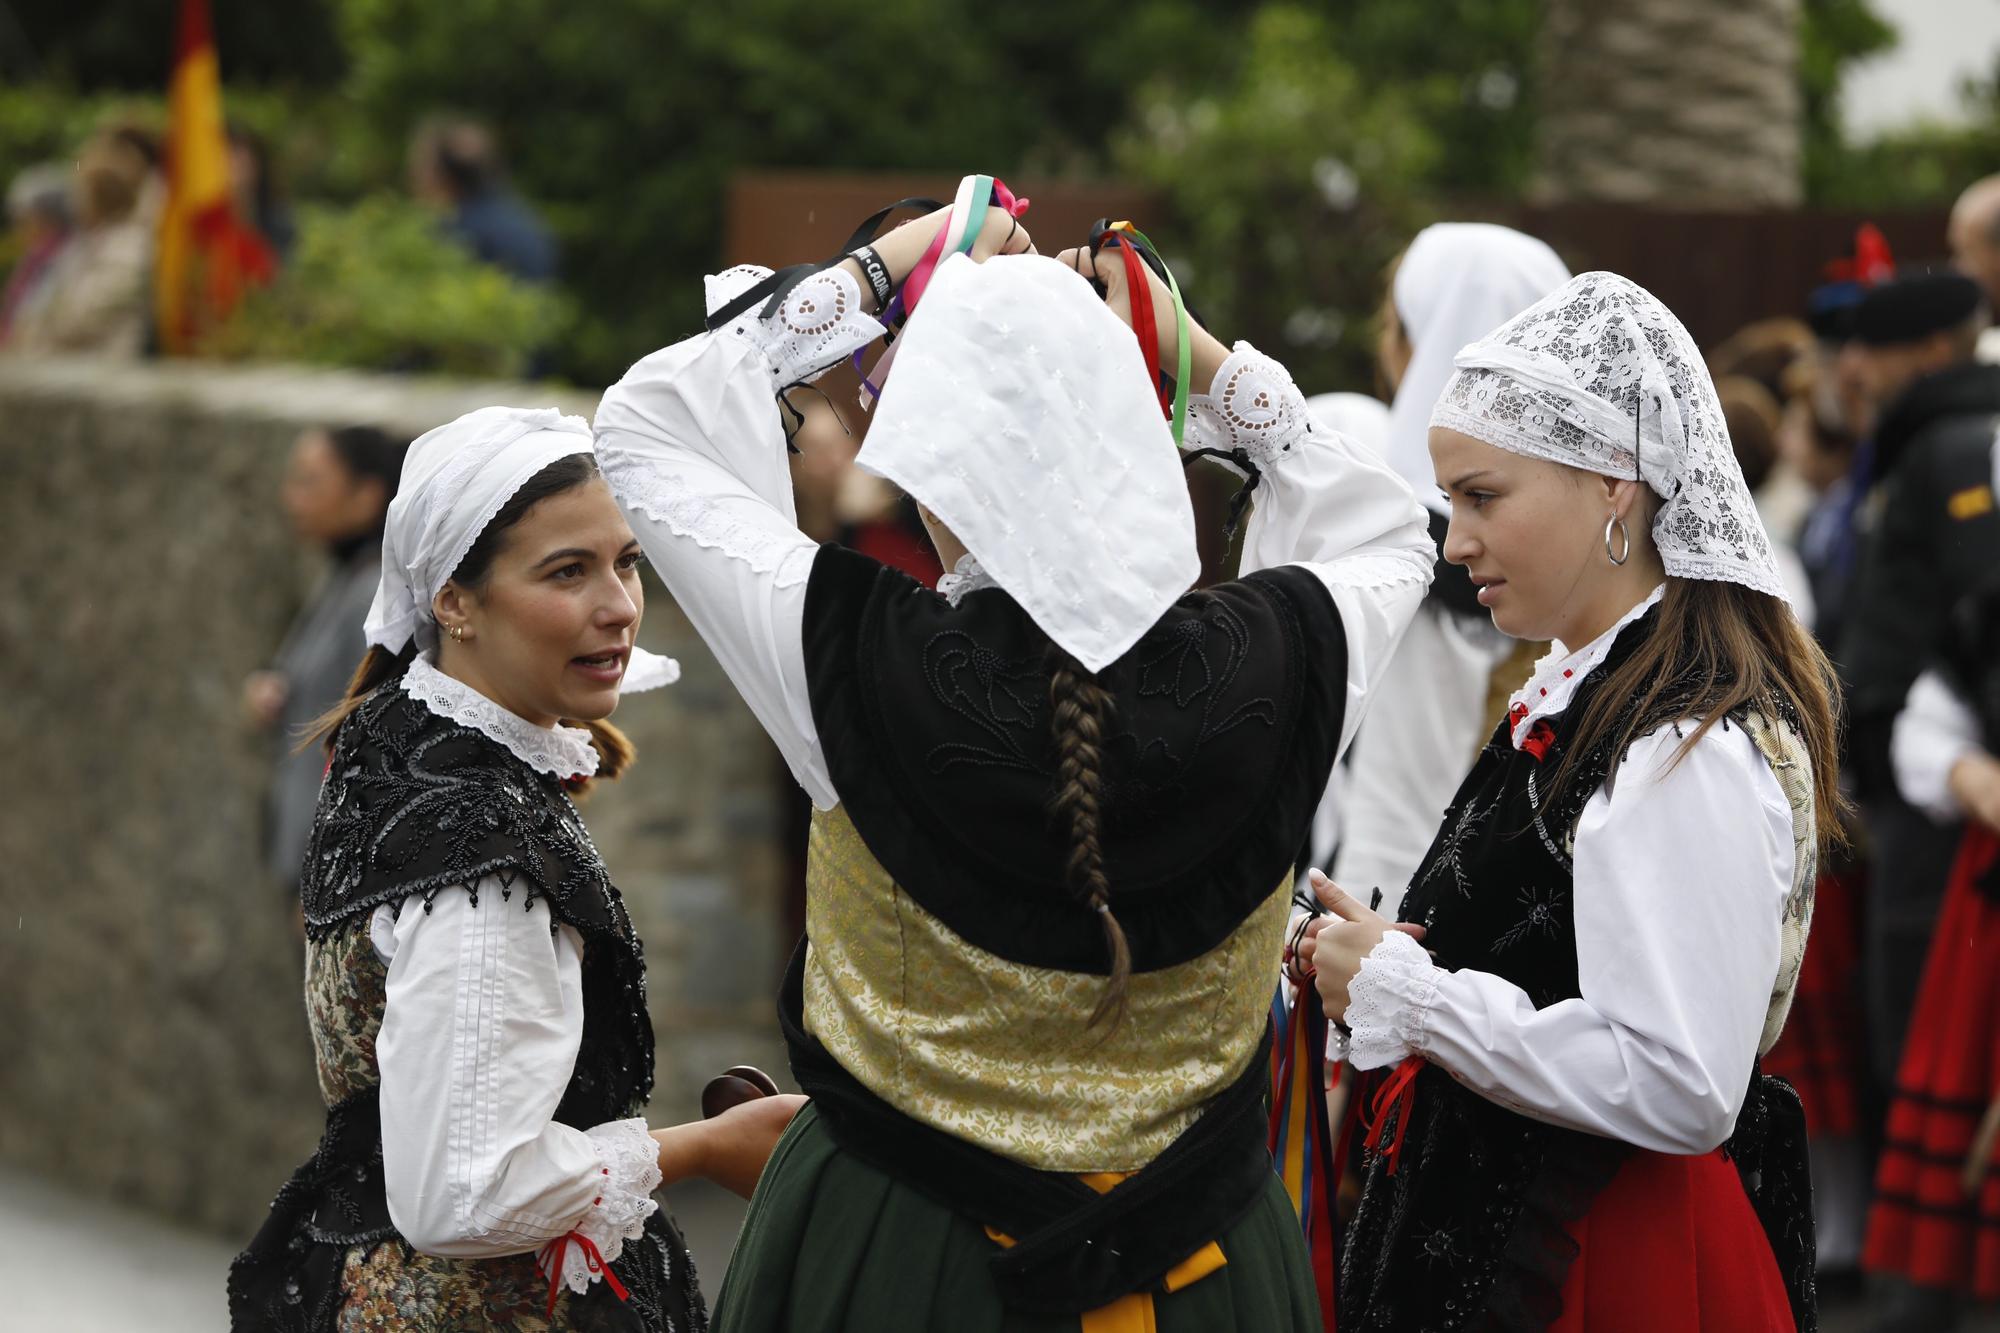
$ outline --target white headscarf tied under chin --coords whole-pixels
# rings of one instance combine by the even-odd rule
[[[399,488],[386,517],[381,579],[364,628],[368,644],[399,654],[414,640],[425,653],[435,652],[438,632],[431,604],[485,529],[520,488],[549,465],[567,456],[594,453],[591,427],[581,418],[546,409],[490,407],[471,412],[416,439],[406,454]],[[634,692],[672,683],[680,675],[677,662],[634,647],[621,690]]]
[[[1651,293],[1617,274],[1590,271],[1577,277],[1456,357],[1456,371],[1431,417],[1431,425],[1454,430],[1508,451],[1612,477],[1641,477],[1663,501],[1653,523],[1653,539],[1669,576],[1731,582],[1783,599],[1785,594],[1769,541],[1732,449],[1722,411],[1704,360],[1677,318]]]

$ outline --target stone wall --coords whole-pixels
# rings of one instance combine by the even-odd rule
[[[268,743],[239,717],[239,682],[267,658],[318,570],[290,535],[274,498],[290,442],[303,425],[369,420],[417,433],[472,407],[500,401],[589,413],[595,398],[518,385],[442,383],[294,369],[0,360],[0,522],[6,565],[0,608],[0,745],[9,773],[0,807],[0,1158],[246,1239],[278,1184],[315,1142],[321,1114],[300,997],[300,952],[286,896],[260,870],[256,843]],[[778,759],[714,662],[659,585],[653,582],[641,642],[682,660],[681,685],[632,700],[617,716],[642,753],[635,771],[596,793],[584,812],[647,942],[661,1066],[653,1119],[688,1118],[702,1079],[737,1061],[782,1069],[770,999],[785,950]]]

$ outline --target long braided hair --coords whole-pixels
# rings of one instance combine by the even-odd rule
[[[1052,734],[1057,753],[1057,781],[1051,812],[1067,821],[1071,848],[1065,862],[1065,882],[1073,895],[1097,914],[1111,960],[1107,988],[1087,1022],[1092,1028],[1105,1023],[1114,1030],[1125,1018],[1131,963],[1128,941],[1109,904],[1109,881],[1104,868],[1100,837],[1100,820],[1103,789],[1102,746],[1112,707],[1112,695],[1073,657],[1052,645],[1050,690]]]

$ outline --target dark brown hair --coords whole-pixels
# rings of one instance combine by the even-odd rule
[[[1698,717],[1702,722],[1684,738],[1671,759],[1676,765],[1710,727],[1734,710],[1752,708],[1763,712],[1778,726],[1794,721],[1811,761],[1817,837],[1822,850],[1843,845],[1842,817],[1846,804],[1838,789],[1837,682],[1831,662],[1781,599],[1731,582],[1669,577],[1659,607],[1658,631],[1610,675],[1583,711],[1576,732],[1554,774],[1550,799],[1555,801],[1574,778],[1571,760],[1609,739],[1614,756],[1621,756],[1635,740],[1657,729]]]
[[[1106,1022],[1114,1030],[1125,1017],[1131,968],[1129,944],[1109,905],[1109,881],[1104,869],[1100,837],[1102,790],[1102,745],[1113,699],[1097,678],[1070,655],[1051,646],[1051,727],[1057,751],[1057,786],[1051,809],[1067,821],[1070,847],[1065,866],[1065,881],[1071,893],[1097,914],[1110,958],[1109,984],[1087,1022],[1092,1028]]]
[[[593,455],[578,452],[549,464],[523,484],[482,530],[450,579],[469,591],[483,588],[490,576],[493,562],[504,546],[506,533],[525,518],[538,502],[582,485],[599,475]],[[340,726],[376,689],[400,677],[415,655],[414,643],[398,655],[372,645],[356,669],[343,700],[316,720],[300,748],[321,740],[330,754]],[[637,753],[628,738],[608,721],[600,720],[573,724],[586,728],[601,759],[596,778],[615,779],[633,763]]]

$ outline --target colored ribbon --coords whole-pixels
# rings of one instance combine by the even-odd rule
[[[1184,438],[1191,373],[1190,319],[1177,280],[1150,239],[1127,219],[1105,226],[1104,232],[1121,234],[1121,241],[1136,241],[1149,265],[1157,270],[1168,287],[1175,309],[1178,347],[1174,391],[1168,416],[1176,446],[1181,445]],[[1150,342],[1154,349],[1148,357],[1149,366],[1157,367],[1157,332],[1150,321],[1141,324],[1136,317],[1141,290],[1150,310],[1150,284],[1131,280],[1132,269],[1128,265],[1128,285],[1132,290],[1135,314],[1135,332],[1145,329],[1140,335],[1143,352]],[[1155,368],[1153,383],[1158,386],[1158,372]],[[1162,409],[1167,409],[1166,397],[1162,395]]]
[[[1338,1228],[1337,1203],[1339,1158],[1331,1149],[1326,1089],[1329,1070],[1325,1060],[1327,1025],[1310,969],[1280,983],[1273,1004],[1272,1120],[1268,1143],[1274,1168],[1289,1195],[1313,1261],[1315,1281],[1327,1333],[1334,1329],[1334,1280]],[[1296,956],[1287,973],[1299,965]]]
[[[1414,1055],[1405,1059],[1376,1091],[1369,1108],[1369,1133],[1363,1144],[1370,1150],[1383,1152],[1389,1175],[1395,1174],[1414,1102],[1417,1076],[1424,1064],[1423,1057]],[[1386,1150],[1382,1148],[1383,1133],[1392,1112],[1394,1116],[1394,1135]]]
[[[580,1233],[571,1231],[544,1246],[537,1256],[546,1264],[550,1285],[546,1316],[552,1320],[562,1291],[562,1261],[570,1244],[575,1244],[583,1254],[588,1271],[601,1276],[621,1302],[629,1301],[629,1291],[605,1261],[594,1242]]]

